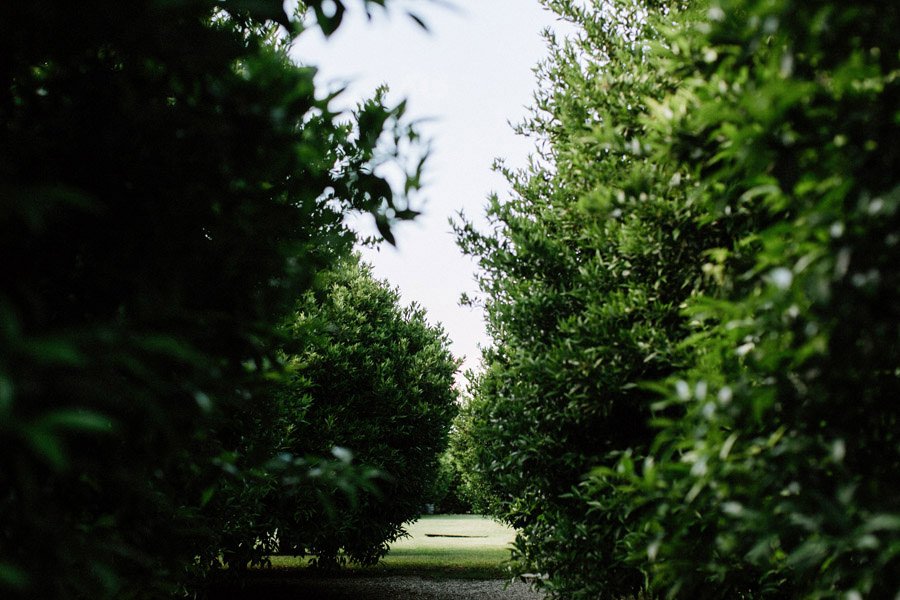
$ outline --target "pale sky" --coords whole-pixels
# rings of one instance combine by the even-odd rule
[[[424,2],[394,4],[414,7],[429,25],[429,33],[420,29],[399,10],[376,14],[374,21],[367,23],[359,6],[352,2],[341,28],[327,42],[318,30],[301,34],[291,53],[301,62],[319,67],[318,85],[350,83],[343,101],[336,105],[350,107],[384,82],[391,88],[390,100],[407,99],[410,119],[429,119],[419,129],[433,144],[426,171],[423,212],[414,222],[396,226],[397,249],[383,243],[379,251],[363,249],[364,260],[373,264],[376,276],[400,288],[403,300],[424,306],[431,322],[441,322],[452,340],[453,355],[466,358],[463,369],[476,369],[480,362],[479,346],[488,344],[481,311],[458,305],[460,294],[476,292],[474,262],[460,253],[447,220],[462,210],[471,219],[483,222],[484,206],[491,191],[506,196],[509,189],[504,179],[490,170],[495,158],[503,158],[510,166],[524,166],[533,143],[514,134],[509,124],[520,121],[527,113],[536,84],[532,69],[547,53],[541,33],[546,27],[558,27],[553,15],[544,10],[536,0],[453,0],[454,10]]]

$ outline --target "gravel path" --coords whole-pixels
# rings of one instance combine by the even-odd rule
[[[292,579],[280,578],[276,580],[255,582],[250,588],[243,590],[220,590],[212,595],[212,600],[428,600],[541,600],[543,595],[531,590],[527,584],[518,582],[505,586],[506,581],[498,580],[481,581],[449,579],[432,580],[414,576],[383,576],[379,577],[303,578]]]

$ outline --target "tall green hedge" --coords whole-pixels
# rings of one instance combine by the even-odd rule
[[[740,212],[756,214],[756,226],[716,255],[723,267],[723,293],[694,299],[686,309],[699,334],[692,342],[700,356],[658,407],[683,417],[663,421],[650,458],[655,466],[623,470],[629,477],[600,473],[588,485],[601,497],[608,485],[629,490],[628,507],[642,509],[627,556],[649,574],[654,588],[673,596],[734,597],[891,598],[900,593],[900,445],[897,404],[900,330],[898,262],[900,175],[900,9],[878,3],[732,1],[716,5],[669,42],[681,41],[682,52],[672,60],[684,73],[681,89],[663,104],[676,116],[660,124],[661,148],[682,155],[701,180],[700,196],[709,220]],[[687,159],[700,146],[696,162]]]
[[[490,202],[493,235],[460,226],[462,248],[480,260],[492,344],[465,415],[472,486],[483,491],[496,513],[521,528],[517,546],[524,568],[545,574],[545,587],[565,598],[617,597],[641,591],[670,597],[893,597],[898,591],[898,447],[896,396],[898,366],[897,262],[900,40],[897,8],[872,2],[729,0],[693,3],[549,1],[545,3],[581,29],[574,41],[551,45],[533,119],[522,128],[540,139],[534,164],[522,173],[509,173],[512,199]]]
[[[457,411],[454,377],[458,364],[449,351],[449,338],[439,325],[429,325],[423,308],[416,305],[402,306],[398,291],[373,278],[370,267],[348,259],[323,276],[319,293],[308,292],[296,307],[287,327],[296,347],[287,351],[285,366],[293,374],[280,391],[281,401],[294,407],[283,449],[295,456],[352,452],[356,461],[378,471],[377,488],[348,494],[320,489],[331,502],[324,502],[314,496],[272,497],[281,553],[314,555],[321,566],[349,560],[370,565],[385,555],[389,544],[404,534],[403,526],[422,514],[439,471],[439,459],[446,445],[450,423]]]
[[[520,129],[542,140],[531,166],[520,173],[504,169],[512,188],[511,199],[490,203],[491,233],[482,233],[464,222],[458,228],[462,249],[478,258],[492,344],[485,353],[486,369],[475,382],[462,422],[469,436],[460,452],[472,470],[470,486],[487,492],[485,502],[519,531],[516,548],[524,570],[550,575],[545,586],[567,596],[598,588],[612,595],[637,589],[643,580],[639,570],[614,558],[621,545],[623,513],[613,502],[603,510],[588,511],[578,488],[586,472],[597,465],[612,465],[623,452],[646,449],[653,437],[649,406],[654,394],[639,384],[668,376],[689,363],[690,352],[679,344],[691,332],[681,310],[684,302],[713,280],[701,270],[703,252],[727,236],[719,224],[701,222],[694,198],[696,183],[673,157],[660,156],[643,142],[648,126],[643,115],[677,85],[677,75],[665,70],[654,46],[661,40],[660,15],[677,9],[674,3],[618,2],[583,8],[577,3],[552,2],[559,14],[583,27],[577,37],[564,43],[551,40],[551,57],[542,67],[534,114]]]
[[[3,2],[0,13],[0,425],[0,594],[43,598],[172,596],[218,561],[226,546],[251,556],[249,539],[263,526],[256,475],[273,449],[268,423],[279,414],[269,391],[282,319],[319,270],[348,252],[354,238],[341,223],[348,211],[371,211],[388,237],[389,214],[409,216],[408,206],[374,170],[376,160],[390,159],[392,147],[375,152],[377,140],[414,138],[400,123],[403,107],[389,108],[377,100],[364,105],[354,119],[338,118],[314,81],[315,69],[293,65],[285,54],[286,35],[273,33],[272,19],[295,31],[279,0],[140,0],[132,2]],[[337,26],[343,10],[327,12],[315,1],[308,4],[326,32]],[[303,481],[311,469],[300,464],[294,478]]]

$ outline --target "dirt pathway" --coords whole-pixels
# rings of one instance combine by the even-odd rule
[[[379,576],[381,577],[289,578],[280,577],[275,580],[261,580],[242,590],[219,590],[211,595],[211,600],[435,600],[541,600],[543,595],[533,591],[525,583],[517,582],[505,587],[505,581],[493,580],[481,581],[449,579],[425,579],[414,576]]]

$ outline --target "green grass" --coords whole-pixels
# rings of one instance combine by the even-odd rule
[[[352,575],[416,575],[432,578],[488,579],[506,576],[503,564],[510,556],[509,547],[515,535],[513,530],[481,516],[471,515],[429,515],[408,526],[409,537],[399,540],[392,545],[389,553],[378,565],[370,567],[349,566],[347,570]],[[292,570],[305,567],[308,559],[300,557],[278,556],[272,558],[273,569]]]

